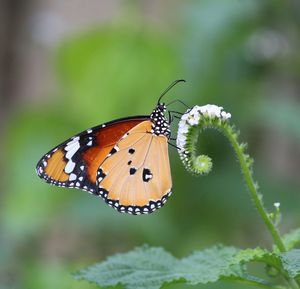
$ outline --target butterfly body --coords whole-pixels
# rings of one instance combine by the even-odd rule
[[[170,125],[164,114],[166,110],[166,105],[158,103],[150,116],[138,116],[120,119],[86,130],[62,143],[45,155],[38,163],[36,169],[38,176],[53,185],[80,189],[103,198],[108,205],[121,212],[137,215],[150,213],[163,206],[172,191],[172,184],[168,153],[168,141],[170,137]]]

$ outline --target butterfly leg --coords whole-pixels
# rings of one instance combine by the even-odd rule
[[[175,145],[170,142],[168,142],[169,145],[177,149],[178,150],[182,150],[182,149]]]
[[[182,104],[187,108],[189,109],[191,108],[182,101],[178,99],[176,99],[172,101],[169,103],[165,105],[168,106],[176,102],[178,102]]]
[[[170,110],[167,112],[180,115],[181,115],[185,114],[177,111],[176,111]]]
[[[168,111],[168,121],[170,125],[172,123],[174,119],[170,111]]]
[[[180,117],[178,115],[182,116],[183,114],[183,113],[175,111],[168,111],[168,117],[169,125],[172,121],[173,123],[174,118],[180,119]]]

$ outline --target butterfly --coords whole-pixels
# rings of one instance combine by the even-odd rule
[[[170,126],[171,120],[169,111],[169,119],[165,118],[166,105],[160,102],[162,97],[175,85],[183,80],[175,80],[161,95],[156,106],[149,116],[136,116],[123,118],[108,122],[86,130],[74,136],[57,146],[41,158],[36,167],[37,175],[48,183],[56,186],[80,189],[88,192],[94,195],[102,197],[107,204],[120,212],[136,215],[152,213],[163,206],[172,193],[172,183],[168,151],[168,142],[170,138]]]

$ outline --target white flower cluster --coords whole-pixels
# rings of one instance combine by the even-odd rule
[[[231,118],[231,114],[224,111],[222,107],[214,105],[208,104],[204,106],[200,106],[196,105],[191,109],[187,110],[185,114],[183,114],[179,123],[177,138],[177,147],[179,148],[179,152],[182,158],[186,158],[181,154],[184,153],[186,142],[187,134],[190,126],[194,126],[198,125],[201,118],[206,117],[213,119],[218,118],[225,121]]]

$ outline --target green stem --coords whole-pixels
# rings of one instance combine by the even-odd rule
[[[236,154],[240,164],[243,175],[250,192],[253,201],[259,213],[271,234],[276,245],[281,252],[285,252],[286,250],[285,246],[281,238],[278,230],[273,223],[264,207],[262,199],[262,195],[258,193],[257,188],[254,182],[248,163],[249,161],[246,160],[246,157],[239,144],[235,133],[233,133],[231,129],[223,129],[222,128],[223,132],[230,142]]]
[[[275,243],[280,252],[285,252],[287,251],[278,230],[270,218],[263,204],[263,198],[261,194],[257,190],[257,185],[255,185],[252,175],[250,167],[250,160],[248,156],[244,154],[243,148],[239,144],[237,139],[237,135],[229,125],[227,126],[219,126],[219,130],[220,128],[230,142],[236,154],[240,164],[243,175],[250,192],[253,201],[259,213],[267,227],[272,236]],[[287,278],[288,283],[292,289],[299,289],[297,282],[293,279]]]
[[[287,280],[292,289],[299,289],[299,286],[296,280],[294,279],[289,279]]]

